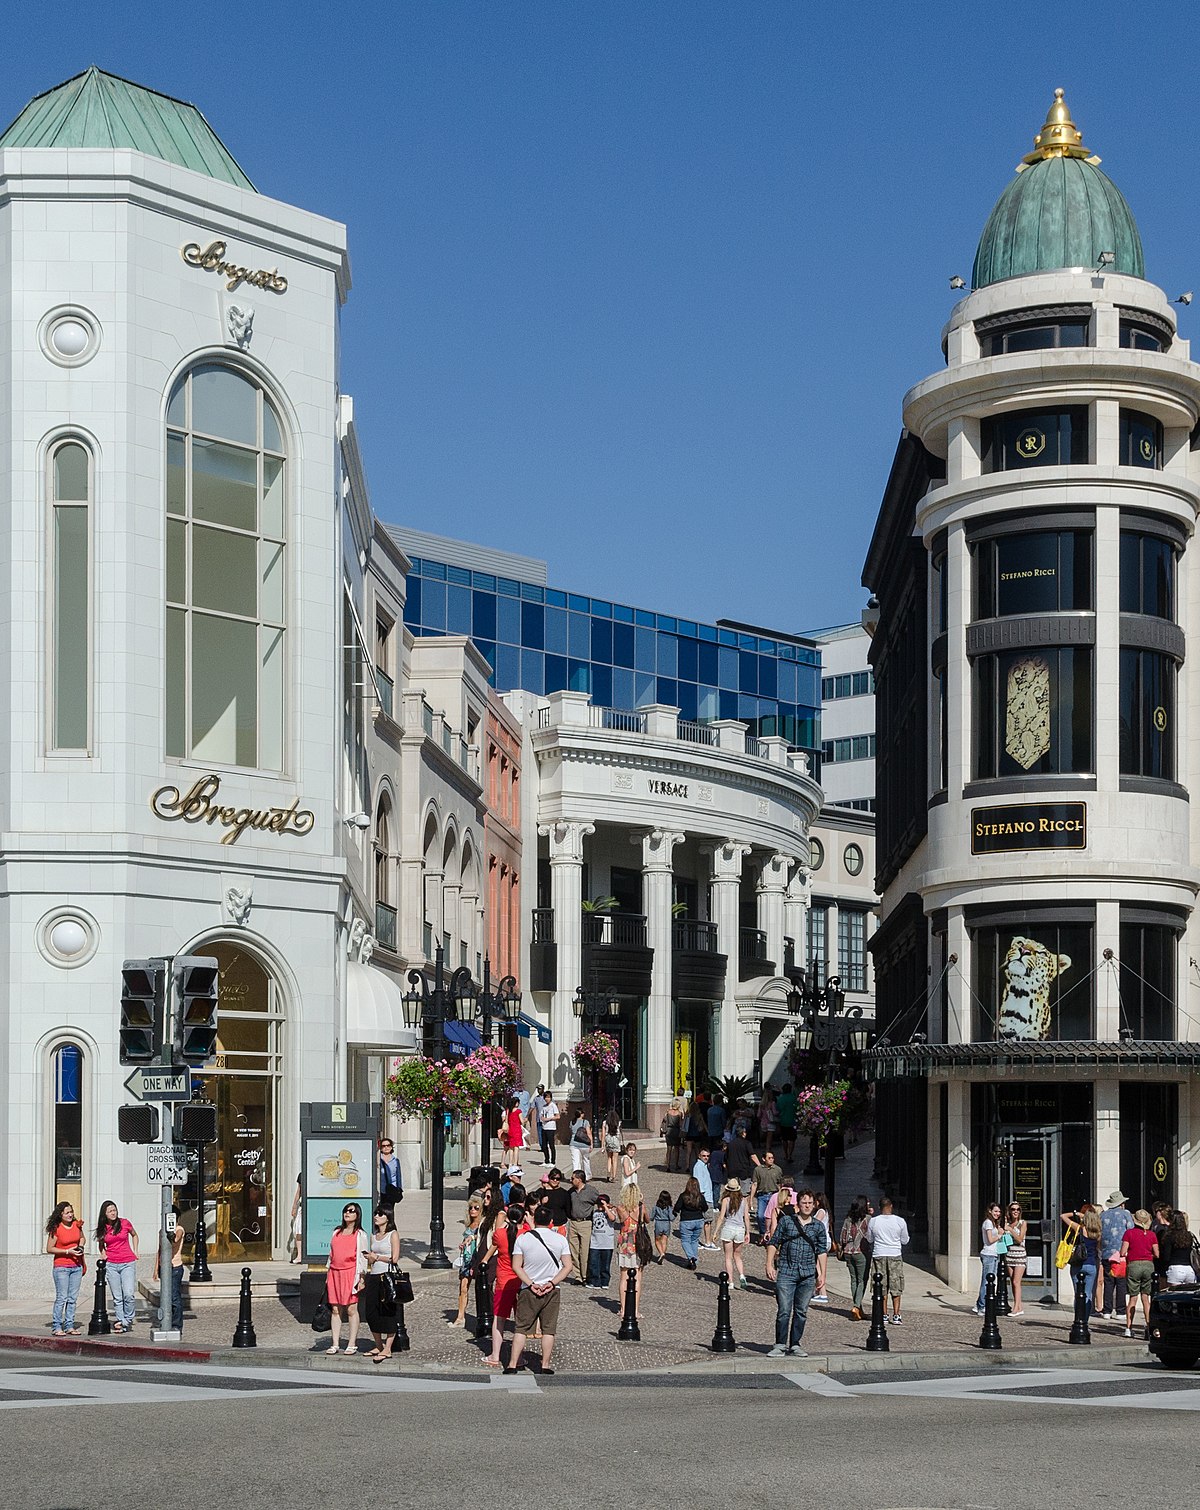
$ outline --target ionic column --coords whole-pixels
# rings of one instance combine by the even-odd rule
[[[652,949],[651,986],[647,1010],[647,1081],[644,1094],[647,1125],[654,1128],[675,1093],[672,1078],[673,1051],[672,934],[672,855],[674,847],[684,841],[684,834],[656,829],[635,842],[641,842],[643,871],[643,897],[647,919],[647,943]]]
[[[443,886],[444,874],[441,870],[426,869],[424,877],[424,905],[422,922],[430,925],[432,937],[429,953],[431,960],[441,940],[445,919]]]
[[[557,963],[557,987],[551,1000],[551,1028],[552,1036],[550,1086],[557,1094],[568,1094],[579,1083],[570,1055],[579,1035],[572,1008],[575,990],[582,982],[582,879],[584,838],[596,831],[593,824],[562,821],[539,827],[539,833],[548,838]]]
[[[784,900],[784,934],[793,939],[795,947],[794,961],[797,968],[805,968],[807,964],[807,918],[810,895],[810,884],[807,870],[801,862],[796,862],[795,869],[787,885]]]
[[[775,853],[762,863],[757,890],[757,909],[758,927],[766,936],[767,956],[774,964],[775,974],[782,974],[784,951],[783,947],[785,894],[792,860],[786,855]]]
[[[449,936],[449,947],[445,963],[450,970],[458,967],[460,961],[457,957],[459,952],[458,944],[467,932],[467,925],[462,912],[462,889],[460,881],[443,883],[443,932]]]
[[[713,919],[717,927],[718,949],[727,959],[724,993],[721,1004],[719,1039],[719,1067],[721,1076],[739,1073],[740,1052],[736,1002],[739,974],[740,889],[743,863],[751,847],[730,839],[716,847],[712,853],[712,879]]]

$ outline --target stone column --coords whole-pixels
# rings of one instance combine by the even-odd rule
[[[443,932],[449,936],[449,945],[445,963],[447,970],[453,970],[460,965],[460,942],[468,932],[468,925],[463,914],[461,881],[443,882]]]
[[[794,940],[794,960],[797,968],[804,968],[807,964],[807,919],[810,894],[810,885],[807,871],[802,862],[797,861],[785,892],[784,905],[784,934]]]
[[[826,915],[826,940],[827,960],[826,973],[827,977],[842,976],[839,943],[839,904],[831,898],[827,904]]]
[[[793,862],[790,857],[776,852],[762,863],[757,890],[757,905],[758,927],[766,935],[767,956],[774,964],[774,973],[781,976],[783,969],[784,951],[783,940],[785,931],[784,924],[785,895],[789,871]]]
[[[969,1292],[977,1288],[977,1226],[972,1197],[971,1120],[971,1085],[963,1080],[951,1080],[948,1086],[947,1113],[947,1208],[948,1224],[947,1243],[948,1269],[946,1280],[950,1287],[960,1292]]]
[[[1096,1190],[1093,1198],[1103,1202],[1109,1194],[1120,1187],[1120,1127],[1119,1123],[1120,1081],[1114,1076],[1105,1076],[1094,1081],[1095,1157],[1095,1172]],[[1070,1192],[1063,1191],[1064,1202],[1069,1202]]]
[[[641,838],[642,855],[643,875],[643,898],[647,919],[647,942],[653,951],[650,993],[647,1006],[646,1085],[644,1095],[646,1125],[655,1130],[674,1095],[673,1074],[672,908],[673,848],[684,840],[684,834],[656,829]]]
[[[428,957],[432,960],[437,948],[441,942],[445,919],[443,886],[444,874],[440,869],[436,870],[426,869],[424,876],[424,909],[422,923],[428,922],[432,935]]]
[[[947,913],[947,942],[948,958],[954,958],[954,962],[949,964],[946,984],[947,1016],[945,1027],[945,1040],[947,1044],[962,1044],[974,1041],[973,1020],[973,1002],[969,985],[972,977],[971,940],[965,922],[964,909],[960,906],[950,906]]]
[[[575,990],[582,982],[582,879],[584,838],[595,831],[594,824],[560,821],[539,827],[539,834],[548,837],[557,962],[557,987],[551,999],[551,1026],[552,1038],[548,1084],[562,1103],[572,1094],[580,1082],[571,1057],[571,1051],[580,1034],[572,1008]]]
[[[714,920],[717,926],[718,950],[727,957],[725,987],[721,1005],[719,1039],[719,1075],[725,1076],[747,1072],[739,1038],[736,1001],[739,979],[740,886],[744,859],[750,852],[750,846],[728,839],[713,850],[712,888]]]

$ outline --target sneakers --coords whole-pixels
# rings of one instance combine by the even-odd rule
[[[806,1358],[810,1355],[799,1346],[792,1346],[789,1350],[790,1355],[794,1357]]]
[[[903,1317],[900,1315],[894,1315],[891,1319],[891,1325],[899,1325],[903,1324]]]
[[[740,1275],[738,1279],[738,1288],[742,1290],[748,1289],[748,1281],[744,1275]]]
[[[827,1294],[816,1294],[812,1297],[811,1304],[829,1304],[829,1298]]]
[[[701,1244],[702,1250],[709,1251],[719,1251],[718,1244],[711,1242],[705,1242]]]
[[[1010,1314],[1014,1318],[1021,1317],[1025,1315],[1024,1309],[1014,1311]]]
[[[1133,1334],[1131,1326],[1125,1326],[1124,1331],[1124,1337],[1131,1338]]]
[[[1107,1314],[1107,1319],[1115,1321],[1119,1319],[1118,1314],[1114,1309]]]
[[[788,1353],[788,1348],[782,1344],[777,1344],[768,1351],[767,1357],[772,1358],[785,1357]]]

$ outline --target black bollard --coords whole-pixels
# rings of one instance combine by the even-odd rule
[[[1081,1267],[1075,1280],[1075,1299],[1073,1324],[1067,1340],[1071,1345],[1090,1345],[1091,1341],[1088,1318],[1090,1303],[1087,1293],[1085,1276]]]
[[[232,1342],[232,1347],[236,1349],[253,1348],[257,1346],[256,1336],[252,1321],[251,1270],[248,1266],[241,1269],[241,1280],[238,1322]]]
[[[721,1271],[719,1278],[717,1321],[711,1347],[712,1351],[718,1353],[734,1353],[737,1346],[731,1326],[729,1276],[727,1271]]]
[[[871,1325],[865,1345],[866,1351],[890,1351],[890,1344],[885,1324],[884,1295],[882,1275],[876,1270],[873,1281]]]
[[[109,1335],[112,1331],[106,1307],[106,1260],[100,1259],[97,1264],[94,1291],[94,1306],[88,1329],[88,1336]]]
[[[1006,1255],[1001,1254],[998,1258],[996,1278],[996,1308],[998,1316],[1009,1316],[1012,1312],[1009,1296],[1010,1277]]]
[[[617,1337],[619,1341],[641,1341],[640,1329],[637,1319],[637,1268],[631,1268],[625,1271],[627,1276],[623,1314]]]
[[[486,1340],[490,1342],[492,1325],[493,1309],[492,1289],[487,1277],[486,1266],[481,1263],[477,1265],[475,1279],[476,1340]]]
[[[983,1327],[980,1336],[978,1346],[986,1350],[997,1350],[1002,1348],[1002,1342],[997,1322],[997,1291],[995,1274],[988,1274],[986,1281],[986,1292]]]
[[[397,1317],[395,1329],[395,1340],[393,1344],[393,1352],[404,1352],[410,1350],[411,1344],[405,1321],[405,1307],[403,1302],[397,1301]]]

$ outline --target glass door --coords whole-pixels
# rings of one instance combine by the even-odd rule
[[[1025,1306],[1042,1300],[1058,1301],[1058,1279],[1053,1258],[1061,1232],[1059,1129],[1055,1128],[1024,1128],[1002,1128],[997,1147],[997,1187],[1004,1212],[1011,1201],[1019,1202],[1028,1225],[1026,1244],[1027,1259],[1023,1288]]]

